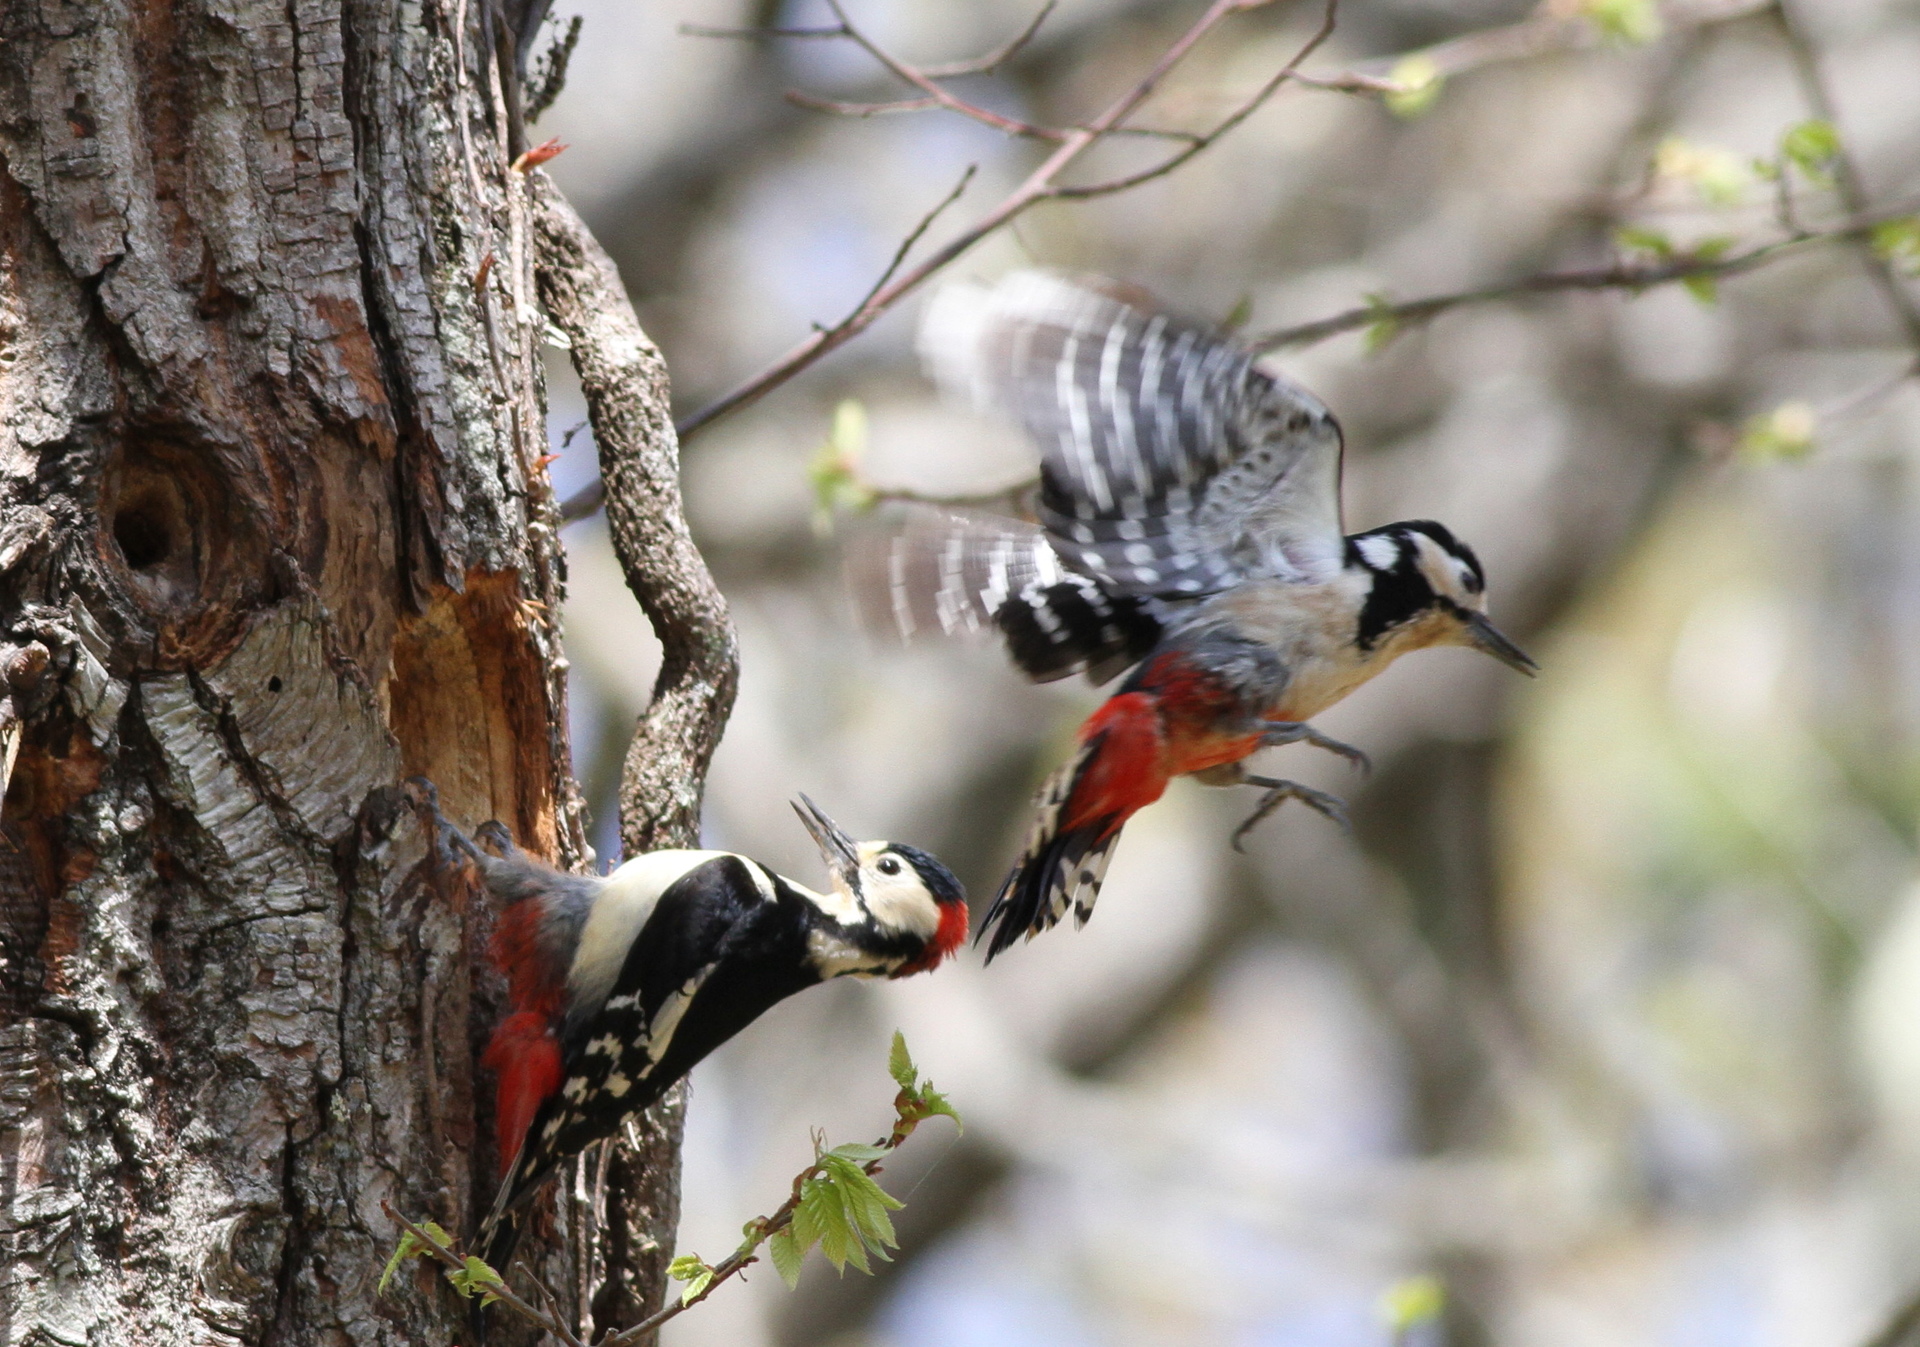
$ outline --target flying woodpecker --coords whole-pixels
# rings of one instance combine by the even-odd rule
[[[1249,773],[1245,761],[1261,748],[1306,741],[1365,764],[1364,755],[1305,724],[1410,650],[1439,645],[1472,646],[1529,675],[1537,666],[1487,619],[1484,570],[1472,550],[1441,524],[1417,519],[1347,536],[1340,508],[1342,431],[1315,396],[1256,365],[1256,352],[1214,329],[1172,316],[1108,282],[1027,271],[990,286],[950,285],[928,306],[920,348],[937,382],[981,407],[1018,420],[1041,452],[1036,522],[921,508],[891,540],[884,556],[886,600],[902,632],[998,629],[1016,665],[1038,682],[1084,671],[1095,684],[1132,671],[1080,730],[1078,751],[1043,785],[1026,843],[982,924],[990,958],[1060,921],[1069,909],[1085,924],[1123,824],[1183,773],[1215,785],[1250,784],[1267,792],[1233,840],[1289,798],[1344,822],[1342,801],[1297,783]]]
[[[447,862],[471,861],[494,898],[506,903],[491,941],[491,956],[508,981],[510,1012],[496,1029],[482,1060],[496,1075],[496,1125],[502,1184],[476,1241],[488,1263],[504,1272],[518,1237],[518,1211],[563,1160],[618,1129],[625,1119],[655,1102],[700,1060],[784,998],[835,977],[903,977],[932,969],[964,943],[969,923],[964,890],[948,868],[924,850],[893,841],[855,842],[804,794],[793,806],[822,852],[830,876],[827,892],[815,892],[744,856],[722,850],[661,850],[634,857],[603,878],[562,873],[520,852],[497,822],[481,826],[478,846],[441,816],[431,784],[415,778],[409,792]]]

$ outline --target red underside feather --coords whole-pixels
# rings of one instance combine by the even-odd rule
[[[517,1156],[524,1136],[544,1100],[560,1087],[563,1073],[559,1045],[546,1016],[531,1012],[515,1012],[496,1028],[481,1064],[496,1073],[496,1130],[501,1178],[505,1176]]]
[[[543,910],[539,898],[518,900],[503,913],[490,944],[491,959],[508,979],[512,1013],[495,1029],[481,1064],[496,1073],[496,1136],[501,1173],[503,1178],[517,1155],[526,1131],[543,1101],[559,1088],[563,1077],[559,1045],[554,1030],[564,999],[563,975],[553,967],[537,937]]]
[[[1100,838],[1117,831],[1132,814],[1159,799],[1173,777],[1241,760],[1258,749],[1259,735],[1219,733],[1221,720],[1232,723],[1233,695],[1212,675],[1186,667],[1176,651],[1157,658],[1143,674],[1140,690],[1114,695],[1088,718],[1079,732],[1082,744],[1098,743],[1063,812],[1062,831],[1102,824]]]

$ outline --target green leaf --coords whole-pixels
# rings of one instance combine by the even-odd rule
[[[1877,254],[1888,261],[1905,267],[1909,274],[1920,274],[1920,216],[1910,216],[1884,222],[1874,227],[1869,235],[1871,244]]]
[[[1710,307],[1716,304],[1718,299],[1717,278],[1710,275],[1691,275],[1683,278],[1681,282],[1686,291],[1700,304]]]
[[[429,1247],[410,1230],[403,1230],[400,1241],[384,1268],[376,1290],[381,1293],[385,1292],[394,1274],[404,1260],[424,1255]],[[419,1226],[441,1249],[451,1248],[452,1240],[445,1230],[432,1221],[425,1221]]]
[[[819,1245],[823,1253],[842,1275],[849,1260],[863,1271],[867,1271],[864,1246],[852,1222],[839,1186],[829,1180],[820,1180],[813,1183],[812,1201],[820,1231]],[[803,1198],[803,1207],[809,1204]]]
[[[1806,401],[1789,401],[1769,412],[1752,417],[1745,423],[1739,442],[1739,450],[1749,458],[1759,460],[1795,460],[1807,457],[1814,450],[1818,419],[1815,409]]]
[[[1445,1307],[1445,1288],[1438,1278],[1424,1274],[1406,1278],[1389,1287],[1380,1300],[1380,1312],[1391,1333],[1397,1338],[1403,1337],[1415,1329],[1438,1320]]]
[[[712,1272],[711,1267],[695,1254],[677,1256],[669,1265],[668,1274],[670,1278],[685,1282],[693,1280],[703,1272]]]
[[[828,1152],[822,1157],[823,1161],[846,1161],[857,1167],[882,1159],[888,1154],[887,1146],[857,1143],[846,1143]]]
[[[1656,0],[1585,0],[1580,10],[1605,37],[1630,45],[1644,45],[1658,38],[1663,30]]]
[[[716,1274],[712,1268],[705,1268],[689,1278],[680,1298],[682,1306],[690,1304],[706,1290],[712,1283]]]
[[[944,1095],[934,1091],[930,1086],[921,1092],[919,1103],[922,1113],[929,1117],[937,1115],[947,1116],[955,1122],[957,1130],[964,1132],[964,1121],[961,1116]]]
[[[1672,241],[1662,232],[1638,226],[1620,226],[1615,232],[1616,243],[1624,252],[1647,255],[1662,261],[1671,259],[1675,251]]]
[[[1794,125],[1782,136],[1781,147],[1783,153],[1810,181],[1823,186],[1831,184],[1833,167],[1839,156],[1841,144],[1837,129],[1829,121],[1814,119]]]
[[[1388,297],[1380,292],[1370,292],[1364,296],[1368,310],[1375,314],[1364,330],[1363,346],[1367,354],[1374,354],[1383,349],[1398,336],[1402,329],[1400,318],[1391,312],[1391,303]]]
[[[801,1244],[792,1227],[788,1226],[774,1233],[768,1240],[768,1248],[774,1267],[790,1290],[796,1288],[799,1275],[807,1248]]]
[[[849,1211],[864,1242],[884,1259],[886,1250],[898,1247],[897,1235],[888,1214],[889,1209],[900,1209],[901,1204],[869,1180],[864,1187],[848,1189],[845,1194]]]
[[[809,1179],[803,1187],[801,1198],[789,1227],[803,1252],[820,1242],[824,1229],[824,1225],[818,1192],[820,1179]]]
[[[1243,291],[1236,300],[1220,323],[1222,329],[1229,332],[1236,332],[1246,325],[1253,313],[1253,298],[1250,292]]]
[[[1412,119],[1426,112],[1439,96],[1444,85],[1444,79],[1431,56],[1422,51],[1404,56],[1389,73],[1388,80],[1401,87],[1396,91],[1385,94],[1384,101],[1389,110],[1398,117]]]
[[[501,1288],[505,1285],[498,1273],[478,1256],[468,1255],[461,1270],[450,1270],[445,1273],[447,1279],[463,1297],[471,1298],[477,1294],[483,1307],[500,1299],[494,1288]]]
[[[892,1078],[902,1090],[913,1091],[917,1086],[918,1074],[902,1032],[896,1030],[891,1043],[888,1062],[888,1070]]]

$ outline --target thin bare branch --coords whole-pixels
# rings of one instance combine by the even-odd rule
[[[975,244],[1039,202],[1054,197],[1058,177],[1091,146],[1114,131],[1206,34],[1231,15],[1265,0],[1214,0],[1204,14],[1165,51],[1146,74],[1089,124],[1072,129],[1051,155],[1002,201],[915,266],[875,289],[860,307],[832,327],[820,328],[754,377],[682,420],[677,427],[683,440],[724,414],[751,403],[861,332],[890,307]],[[566,513],[571,518],[577,502],[591,512],[588,491],[567,502]],[[1328,0],[1330,22],[1338,0]]]
[[[1411,57],[1421,57],[1435,78],[1449,78],[1491,63],[1598,44],[1603,37],[1592,22],[1544,11],[1529,19],[1333,74],[1304,73],[1297,67],[1323,44],[1336,19],[1336,3],[1328,4],[1327,18],[1301,53],[1211,131],[1203,134],[1129,128],[1126,122],[1202,39],[1230,15],[1262,6],[1271,0],[1217,0],[1161,55],[1150,70],[1097,118],[1060,133],[1057,149],[1011,194],[969,228],[892,283],[878,288],[863,307],[830,327],[822,327],[757,374],[678,423],[683,438],[767,393],[864,330],[885,310],[982,239],[1043,200],[1111,195],[1171,173],[1229,133],[1289,82],[1320,90],[1375,95],[1409,92],[1392,74]],[[1181,151],[1142,171],[1079,187],[1061,187],[1058,177],[1092,145],[1118,135],[1147,135],[1186,141]],[[1710,0],[1665,16],[1670,29],[1688,29],[1737,19],[1760,12],[1774,0]],[[862,116],[936,106],[952,108],[972,117],[982,111],[942,90],[934,102],[838,106],[832,109]],[[875,56],[896,73],[911,69],[923,88],[937,78],[963,71],[961,66],[911,67],[875,50]],[[565,503],[563,515],[571,520],[598,507],[599,488],[591,486]],[[851,38],[875,49],[843,24],[839,27],[793,31],[797,36]],[[1357,313],[1337,316],[1337,332],[1372,321]],[[1052,139],[1053,129],[1020,124],[1016,133]],[[766,36],[789,30],[754,30],[743,35]]]
[[[806,40],[837,39],[848,37],[846,30],[841,26],[821,27],[720,27],[683,23],[677,28],[680,35],[718,39],[747,40],[767,40],[790,39]]]
[[[943,212],[961,197],[977,172],[978,164],[970,164],[954,187],[944,198],[925,214],[910,233],[905,237],[879,278],[849,315],[849,319],[865,308],[896,274],[913,248]]]
[[[919,68],[893,56],[856,26],[841,7],[838,0],[825,0],[849,38],[898,79],[920,90],[938,106],[955,112],[1010,135],[1056,140],[1064,138],[1064,133],[1032,125],[997,114],[952,94]]]
[[[943,106],[937,99],[927,98],[882,102],[850,102],[826,99],[798,90],[786,90],[782,96],[789,102],[806,109],[860,118],[932,110]]]
[[[990,74],[1008,61],[1033,40],[1046,20],[1056,7],[1058,0],[1046,0],[1027,27],[1001,47],[987,55],[973,60],[921,67],[922,73],[934,79]]]
[[[1699,278],[1718,278],[1736,275],[1822,244],[1866,238],[1876,225],[1906,213],[1901,211],[1837,228],[1800,234],[1715,258],[1679,256],[1658,263],[1619,262],[1603,267],[1540,273],[1484,287],[1396,303],[1378,303],[1351,309],[1325,318],[1262,334],[1248,342],[1254,349],[1264,351],[1314,344],[1340,334],[1385,323],[1403,326],[1424,322],[1455,308],[1530,295],[1572,291],[1639,290]]]
[[[1338,0],[1327,0],[1322,24],[1286,65],[1255,93],[1212,130],[1149,169],[1098,183],[1072,187],[1055,187],[1051,194],[1062,199],[1085,199],[1121,192],[1170,173],[1203,151],[1243,122],[1270,99],[1279,88],[1291,79],[1301,63],[1330,38],[1336,25]]]

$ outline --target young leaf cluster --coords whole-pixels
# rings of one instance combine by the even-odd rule
[[[872,1257],[887,1258],[887,1250],[899,1247],[889,1213],[904,1205],[873,1181],[887,1155],[900,1146],[923,1121],[938,1115],[962,1122],[951,1103],[920,1076],[901,1033],[895,1032],[889,1055],[889,1072],[899,1089],[894,1102],[896,1118],[889,1135],[875,1144],[848,1143],[830,1149],[816,1137],[814,1162],[795,1178],[791,1197],[771,1215],[749,1221],[743,1229],[743,1243],[717,1266],[691,1254],[677,1258],[668,1270],[671,1277],[685,1283],[679,1302],[681,1309],[697,1302],[721,1282],[755,1261],[763,1243],[777,1272],[790,1287],[795,1286],[807,1252],[817,1246],[842,1274],[848,1264],[870,1274]]]
[[[452,1237],[435,1222],[427,1221],[418,1226],[406,1225],[397,1246],[385,1265],[377,1289],[383,1294],[404,1261],[418,1257],[431,1258],[443,1263],[446,1280],[465,1298],[479,1297],[483,1306],[499,1301],[505,1288],[499,1273],[478,1256],[469,1254],[463,1258],[454,1250]]]

